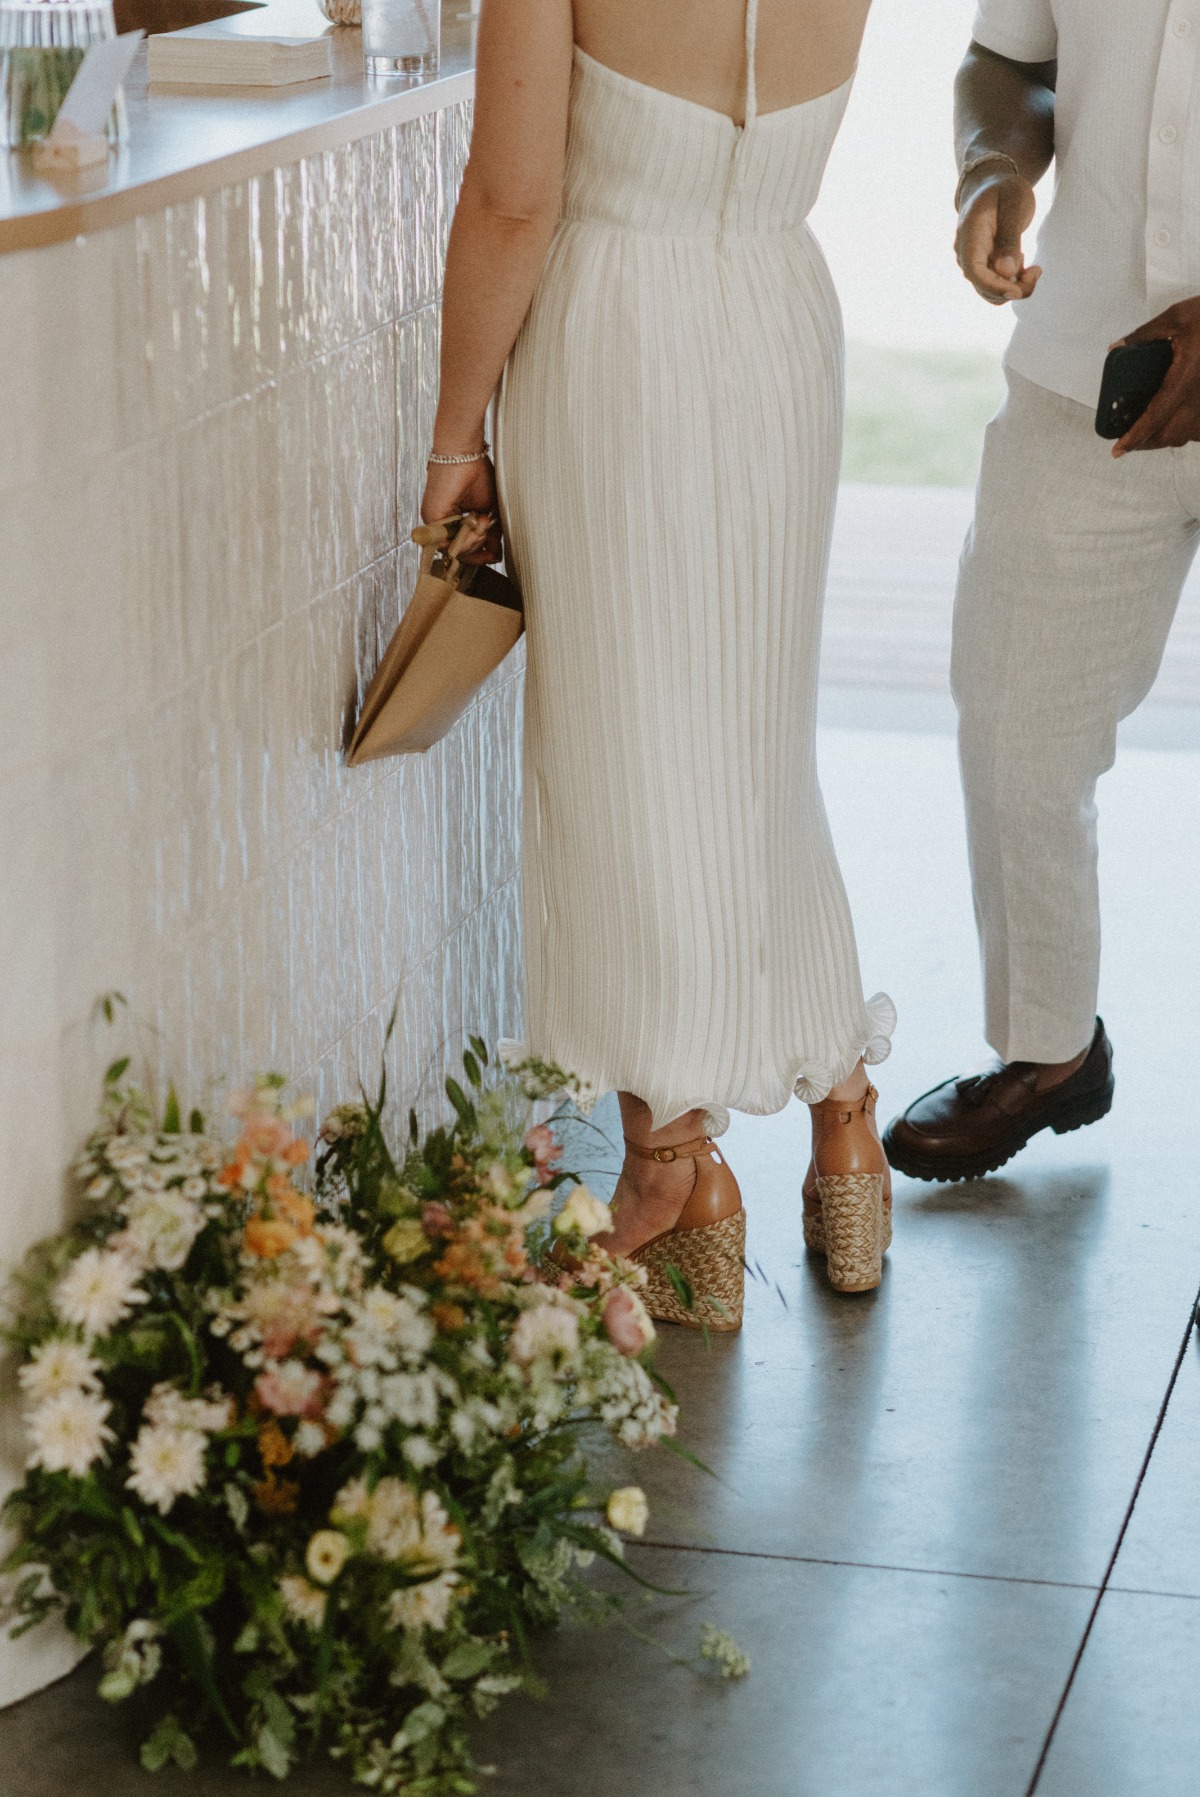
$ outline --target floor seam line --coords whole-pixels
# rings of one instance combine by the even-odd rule
[[[944,1577],[1062,1589],[1097,1592],[1102,1588],[1094,1582],[1064,1581],[1010,1574],[995,1574],[893,1563],[840,1559],[825,1556],[790,1554],[648,1540],[643,1540],[633,1545],[661,1551],[708,1554],[794,1564],[841,1567],[855,1569],[904,1573],[932,1577]]]
[[[1200,1602],[1200,1592],[1171,1591],[1157,1590],[1152,1588],[1128,1587],[1110,1583],[1106,1589],[1106,1594],[1129,1595],[1140,1595],[1155,1598],[1159,1597],[1173,1601],[1187,1601]]]
[[[1051,1747],[1114,1570],[1164,1424],[1167,1412],[1197,1320],[1200,1295],[1199,1289],[1191,1302],[1186,1326],[1171,1373],[1120,1529],[1056,1707],[1025,1795],[1034,1797],[1048,1758]]]

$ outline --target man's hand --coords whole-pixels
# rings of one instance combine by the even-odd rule
[[[983,165],[968,178],[962,192],[955,249],[961,271],[981,296],[994,306],[1030,297],[1042,272],[1038,266],[1025,267],[1021,240],[1036,211],[1034,187],[999,162]]]
[[[1200,297],[1177,303],[1119,342],[1129,346],[1167,338],[1172,343],[1173,360],[1162,385],[1145,412],[1115,445],[1111,453],[1118,458],[1130,452],[1181,446],[1200,439]]]

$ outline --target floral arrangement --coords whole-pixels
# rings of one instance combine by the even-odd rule
[[[638,1294],[643,1271],[597,1246],[609,1211],[563,1171],[553,1129],[531,1122],[530,1101],[565,1083],[563,1074],[531,1063],[493,1072],[483,1044],[473,1038],[463,1085],[446,1081],[455,1118],[420,1141],[414,1115],[404,1153],[389,1146],[380,1096],[335,1109],[310,1147],[276,1077],[230,1101],[241,1130],[232,1146],[210,1135],[196,1112],[186,1128],[173,1095],[159,1121],[119,1061],[106,1078],[101,1122],[75,1168],[84,1193],[79,1221],[30,1257],[10,1317],[30,1440],[26,1477],[5,1508],[17,1541],[6,1565],[14,1633],[57,1611],[81,1641],[102,1648],[101,1694],[145,1713],[144,1766],[193,1766],[202,1732],[220,1732],[232,1763],[284,1777],[301,1755],[325,1746],[364,1784],[384,1792],[470,1792],[477,1789],[466,1728],[508,1692],[530,1683],[529,1628],[599,1603],[580,1575],[593,1555],[622,1563],[622,1536],[643,1533],[648,1507],[638,1487],[595,1493],[580,1436],[597,1425],[629,1449],[670,1441],[677,1409],[648,1360],[654,1330]],[[700,1656],[732,1676],[746,1669],[731,1643],[709,1628]],[[537,1275],[552,1244],[561,1243],[552,1280]]]

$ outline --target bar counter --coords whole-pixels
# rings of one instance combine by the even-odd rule
[[[330,26],[313,0],[271,0],[262,8],[220,20],[221,32],[250,36],[329,36],[333,77],[284,87],[184,88],[148,84],[146,46],[141,47],[125,86],[129,137],[95,175],[47,178],[36,171],[28,152],[0,154],[0,254],[49,244],[116,225],[141,213],[177,204],[289,163],[370,136],[431,112],[470,101],[473,91],[473,22],[462,0],[444,13],[441,69],[438,77],[412,86],[365,76],[359,30]]]
[[[433,1121],[467,1029],[489,1038],[521,1035],[518,818],[521,652],[496,672],[452,733],[429,753],[348,770],[341,750],[360,695],[413,587],[415,522],[433,423],[443,249],[469,144],[472,82],[467,26],[446,9],[442,77],[411,89],[366,83],[357,29],[333,32],[335,79],[284,90],[130,91],[130,140],[89,192],[36,182],[22,156],[9,156],[0,209],[0,423],[0,1251],[5,1267],[60,1222],[73,1197],[65,1170],[92,1123],[104,1066],[123,1053],[160,1099],[168,1084],[220,1122],[230,1087],[278,1069],[322,1111],[376,1083],[386,1040],[389,1091]],[[0,1635],[0,1703],[65,1672],[78,1650],[49,1624],[14,1643]],[[0,1415],[0,1492],[21,1466],[22,1432],[15,1416]],[[253,19],[281,35],[296,35],[297,0]],[[106,1025],[97,1000],[116,991],[128,1001]]]

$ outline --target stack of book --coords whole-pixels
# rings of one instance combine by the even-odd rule
[[[179,85],[228,86],[232,85],[277,86],[329,77],[331,73],[328,37],[300,38],[259,36],[211,23],[148,38],[149,76],[151,82]]]

